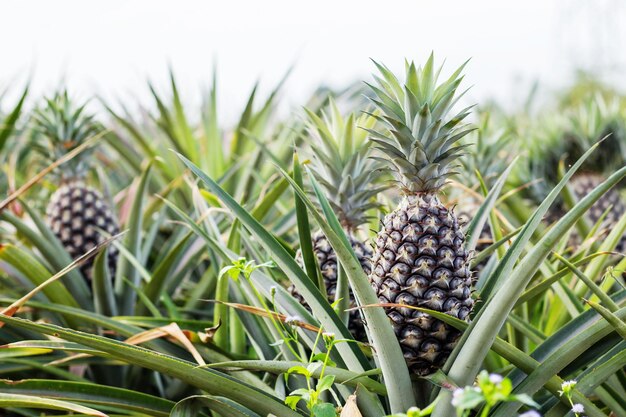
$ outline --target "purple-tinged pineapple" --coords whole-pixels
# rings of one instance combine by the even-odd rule
[[[369,130],[371,140],[382,154],[389,170],[394,174],[403,197],[398,207],[384,218],[383,225],[376,239],[370,280],[381,303],[391,303],[422,307],[446,313],[466,321],[473,307],[472,290],[472,277],[469,267],[469,254],[464,247],[464,236],[456,214],[441,203],[438,194],[448,178],[452,175],[465,146],[459,145],[459,141],[473,129],[464,121],[471,108],[450,115],[451,110],[458,100],[457,90],[461,81],[462,66],[444,82],[438,83],[439,70],[435,70],[432,55],[423,68],[407,62],[404,86],[385,66],[377,64],[380,74],[376,79],[377,85],[370,86],[376,95],[371,99],[381,113],[377,118],[384,125],[384,129]],[[410,308],[394,307],[386,309],[410,370],[419,375],[428,375],[442,367],[458,340],[461,332],[425,313]]]
[[[119,231],[116,219],[109,205],[100,192],[86,184],[86,177],[89,170],[89,159],[93,154],[86,150],[58,168],[60,174],[59,187],[51,197],[46,210],[48,225],[72,258],[76,259],[94,247],[105,238],[102,232],[112,235]],[[87,140],[102,131],[101,125],[95,121],[93,116],[85,113],[84,105],[76,107],[69,98],[67,92],[62,92],[47,101],[44,107],[36,111],[33,118],[35,130],[47,140],[48,146],[46,150],[54,162]],[[110,270],[114,274],[118,251],[112,246],[108,251],[108,263]],[[81,271],[87,280],[91,282],[93,258],[82,265]]]
[[[357,118],[352,114],[344,118],[331,99],[328,114],[323,112],[322,117],[308,111],[307,130],[307,140],[310,146],[309,156],[311,161],[309,165],[312,173],[322,188],[341,224],[366,274],[371,273],[370,260],[372,253],[371,248],[359,238],[359,229],[369,220],[368,211],[379,207],[375,197],[385,186],[376,184],[381,166],[379,162],[370,157],[371,146],[367,138],[367,132],[357,126],[372,128],[377,120],[367,114]],[[335,301],[337,285],[337,257],[329,242],[320,230],[313,234],[313,250],[318,262],[324,282],[328,299],[331,303]],[[359,311],[351,311],[348,326],[356,340],[365,340],[366,336]],[[293,285],[289,289],[291,293],[306,305],[306,301],[296,291]],[[350,291],[350,301],[354,304],[354,297]],[[298,251],[297,258],[301,261],[301,255]]]

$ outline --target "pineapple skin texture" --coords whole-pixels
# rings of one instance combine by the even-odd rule
[[[51,197],[46,212],[48,226],[60,241],[72,259],[76,259],[94,247],[106,238],[99,231],[104,230],[111,235],[119,233],[119,228],[116,220],[109,206],[99,191],[91,187],[86,186],[82,180],[74,180],[66,183],[59,187]],[[108,266],[114,276],[118,255],[118,250],[112,246],[108,250]],[[91,283],[92,275],[93,257],[81,266],[81,271],[86,279]]]
[[[337,259],[336,254],[326,237],[321,231],[317,231],[312,237],[313,251],[315,255],[322,274],[327,294],[327,298],[330,303],[334,303],[337,286]],[[371,248],[361,241],[351,233],[347,232],[347,236],[354,251],[364,271],[368,276],[371,272],[371,259],[373,252]],[[349,312],[349,318],[348,327],[355,340],[360,341],[367,341],[367,336],[361,314],[357,309]],[[302,295],[298,293],[293,283],[287,290],[303,305],[308,308],[306,301]],[[356,302],[353,294],[349,289],[350,303],[352,307],[356,306]],[[298,250],[296,257],[297,262],[302,265],[302,256],[300,251]]]
[[[405,304],[439,311],[467,321],[474,304],[472,297],[472,277],[469,267],[469,255],[464,246],[465,238],[456,216],[441,203],[436,195],[429,193],[406,195],[396,210],[388,214],[383,221],[383,226],[377,236],[372,262],[370,281],[381,303]],[[399,342],[410,371],[421,376],[430,375],[443,366],[460,337],[460,331],[429,315],[410,308],[386,307],[386,311]]]

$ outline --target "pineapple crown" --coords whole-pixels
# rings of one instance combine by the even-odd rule
[[[86,102],[81,105],[75,105],[67,91],[57,92],[52,98],[46,100],[45,105],[35,110],[33,117],[33,130],[47,139],[47,146],[38,146],[47,158],[56,161],[94,135],[100,133],[103,129],[102,125],[95,120],[94,115],[85,113]],[[64,164],[61,176],[63,180],[84,178],[89,166],[88,162],[92,147],[84,151]]]
[[[377,119],[365,113],[357,119],[353,113],[344,118],[331,98],[327,111],[321,111],[321,117],[307,109],[307,131],[311,140],[310,157],[311,172],[326,192],[329,201],[343,226],[349,230],[353,230],[368,221],[367,210],[381,206],[375,199],[375,195],[389,187],[382,185],[374,186],[382,168],[380,163],[370,157],[371,147],[367,137],[367,132],[356,126],[374,127]]]
[[[467,107],[454,115],[450,115],[451,109],[465,92],[457,95],[457,90],[462,80],[461,73],[465,64],[460,67],[445,81],[438,84],[438,80],[442,67],[435,70],[433,53],[423,67],[416,67],[413,62],[405,62],[406,79],[404,86],[388,68],[374,61],[381,76],[374,76],[378,86],[368,84],[376,96],[370,99],[382,114],[373,116],[387,128],[383,131],[367,128],[371,139],[386,158],[378,158],[385,163],[401,185],[402,190],[407,194],[436,192],[444,185],[447,179],[455,174],[456,162],[469,144],[459,144],[460,140],[474,129],[463,121],[470,113],[472,106]]]

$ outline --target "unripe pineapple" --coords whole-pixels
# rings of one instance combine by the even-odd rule
[[[369,130],[371,139],[382,153],[388,168],[396,178],[399,189],[404,195],[398,207],[384,218],[383,225],[376,239],[370,281],[381,303],[391,303],[422,307],[446,313],[466,321],[473,307],[472,290],[472,277],[469,267],[469,255],[464,246],[464,235],[454,212],[441,203],[438,194],[448,177],[454,174],[455,163],[465,148],[457,142],[472,130],[463,120],[469,113],[469,107],[454,115],[448,114],[458,99],[456,93],[461,80],[462,66],[445,82],[438,84],[437,80],[440,70],[435,71],[432,54],[425,66],[418,68],[412,63],[406,65],[406,80],[404,85],[384,66],[376,64],[382,76],[376,78],[378,86],[371,86],[376,96],[371,99],[383,115],[378,118],[387,129]],[[455,345],[460,335],[459,331],[427,314],[408,308],[395,307],[386,309],[410,370],[419,375],[428,375],[442,367]]]
[[[322,188],[346,233],[354,251],[366,273],[370,273],[370,259],[373,251],[358,237],[358,229],[368,221],[367,211],[380,205],[375,200],[375,196],[386,187],[375,184],[381,166],[379,162],[370,158],[370,148],[366,132],[356,126],[373,127],[376,120],[368,115],[363,115],[357,121],[352,113],[345,120],[331,99],[329,111],[330,115],[324,113],[321,118],[312,112],[308,112],[308,137],[310,141],[311,171]],[[335,253],[322,231],[313,234],[313,251],[317,258],[324,282],[328,299],[331,303],[335,301],[337,282],[337,259]],[[348,326],[356,340],[365,340],[366,336],[359,311],[351,311]],[[306,306],[306,302],[292,284],[288,289]],[[350,302],[354,304],[354,297],[350,291]],[[301,261],[301,255],[298,251],[297,258]]]
[[[85,182],[89,167],[91,152],[87,150],[60,166],[59,187],[51,197],[46,210],[48,225],[72,258],[76,259],[94,247],[105,238],[102,232],[112,235],[119,231],[116,219],[107,202],[99,191],[89,186]],[[92,115],[85,114],[84,105],[76,107],[69,98],[67,92],[63,92],[48,100],[46,106],[36,111],[33,117],[34,129],[46,139],[48,144],[46,151],[52,160],[57,160],[102,130],[101,125],[95,121]],[[108,263],[110,270],[114,273],[117,257],[117,250],[112,246],[108,252]],[[81,271],[87,280],[91,282],[93,258],[81,266]]]

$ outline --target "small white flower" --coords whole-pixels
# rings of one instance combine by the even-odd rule
[[[561,386],[561,390],[559,392],[560,395],[566,394],[566,395],[570,393],[573,388],[575,387],[577,382],[574,380],[567,380],[569,381],[564,381]]]
[[[567,389],[571,389],[575,387],[577,383],[575,380],[567,380],[569,381],[564,381],[562,384],[562,388],[563,390]]]
[[[460,388],[458,388],[454,390],[452,396],[451,404],[456,407],[461,404],[460,403],[461,397],[462,397],[464,393],[464,389]]]
[[[541,417],[541,416],[538,412],[534,410],[530,410],[518,416],[521,417]]]
[[[329,339],[333,339],[335,338],[335,334],[331,332],[324,332],[323,331],[322,336]]]
[[[499,374],[491,373],[490,375],[489,373],[489,378],[490,382],[496,385],[502,382],[503,381],[503,377],[500,375]]]
[[[577,403],[572,406],[572,411],[575,413],[583,413],[584,411],[584,406],[581,404],[579,403]]]

